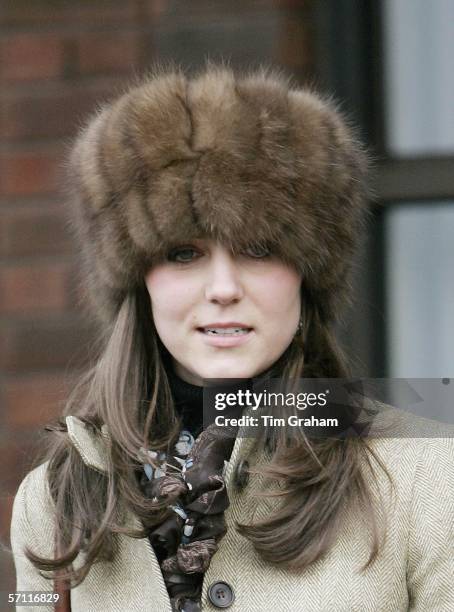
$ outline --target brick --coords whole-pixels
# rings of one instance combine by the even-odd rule
[[[0,487],[4,496],[15,495],[18,487],[21,481],[28,471],[33,467],[34,463],[42,453],[42,444],[43,436],[32,430],[27,433],[19,433],[15,435],[11,435],[8,440],[0,446],[2,461],[2,471],[0,477]],[[8,508],[4,508],[5,514],[10,512]],[[36,447],[39,442],[40,448]]]
[[[314,4],[315,0],[275,0],[275,4],[280,8],[288,9],[307,10],[312,8],[310,7]]]
[[[20,429],[39,428],[45,425],[62,412],[63,406],[74,384],[74,378],[66,374],[50,374],[46,374],[6,377],[3,383],[3,408],[2,427],[7,431],[15,431]]]
[[[295,70],[307,67],[312,64],[314,57],[314,52],[312,46],[312,38],[308,24],[301,19],[297,19],[294,17],[285,21],[282,35],[279,42],[279,61],[286,66]]]
[[[76,258],[73,262],[72,272],[70,276],[70,283],[68,291],[68,307],[72,310],[80,313],[80,316],[84,316],[84,309],[87,306],[88,298],[82,278],[81,267]]]
[[[0,220],[0,256],[7,258],[16,258],[31,256],[37,257],[42,256],[56,255],[60,256],[72,253],[74,249],[66,224],[66,218],[62,204],[55,205],[43,203],[41,207],[14,208],[3,211]]]
[[[4,368],[5,374],[18,374],[26,372],[42,372],[50,369],[75,368],[82,368],[89,364],[88,346],[93,342],[95,331],[82,321],[75,318],[59,318],[55,317],[51,320],[29,320],[22,323],[9,321],[3,323],[1,332],[2,338],[2,351],[0,355],[0,368]]]
[[[5,37],[0,43],[0,77],[6,81],[15,82],[59,77],[63,71],[63,55],[64,47],[62,38],[54,34],[40,34],[22,33]]]
[[[96,32],[86,33],[79,35],[77,43],[78,63],[78,68],[81,74],[116,73],[123,71],[129,71],[133,69],[139,58],[139,33],[133,31],[129,32],[119,32],[114,33]]]
[[[91,0],[84,0],[76,5],[72,9],[68,14],[68,19],[81,24],[91,23],[90,24],[96,23],[101,25],[114,24],[121,26],[127,23],[134,23],[137,18],[137,7],[141,4],[142,0],[102,0],[95,3]]]
[[[76,3],[72,0],[55,0],[51,2],[30,2],[30,0],[3,0],[0,11],[0,24],[12,26],[36,25],[41,24],[47,25],[52,24],[75,26],[97,22],[106,24],[118,22],[122,23],[134,21],[136,17],[137,6],[142,0],[95,0],[80,0]]]
[[[0,268],[0,289],[3,297],[0,306],[0,313],[4,315],[11,314],[22,315],[41,311],[48,312],[65,310],[67,303],[67,288],[69,280],[69,267],[67,263],[54,262],[45,264],[13,264]]]
[[[14,499],[14,495],[19,485],[14,481],[7,492],[1,478],[0,481],[0,489],[2,493],[0,497],[0,593],[15,592],[15,571],[13,557],[10,551],[10,529],[13,503]]]
[[[115,92],[114,88],[122,79],[112,77],[108,79],[100,79],[93,83],[76,83],[66,84],[62,82],[59,86],[45,87],[38,86],[27,91],[15,91],[4,96],[1,102],[0,131],[3,135],[3,140],[13,142],[26,140],[55,139],[74,135],[82,120],[90,113],[94,112],[98,104],[113,97]]]
[[[230,16],[240,17],[239,26],[241,22],[242,15],[254,13],[263,14],[264,11],[275,10],[275,6],[280,4],[283,0],[254,0],[254,2],[245,2],[242,0],[230,0],[230,2],[216,3],[211,0],[199,0],[196,2],[181,2],[176,5],[171,3],[167,0],[145,0],[144,5],[144,11],[152,18],[155,24],[158,18],[171,19],[174,23],[178,18],[184,22],[190,19],[195,25],[194,29],[197,29],[197,24],[218,21],[222,21]],[[305,0],[293,0],[302,2]]]
[[[38,151],[34,152],[13,152],[5,153],[0,155],[0,191],[3,196],[24,196],[50,194],[54,193],[57,188],[58,166],[61,160],[60,153],[53,151]]]
[[[168,0],[147,0],[145,4],[146,4],[146,9],[145,7],[146,14],[150,17],[155,21],[164,15],[165,15],[168,10]]]
[[[12,554],[5,550],[2,553],[0,549],[0,592],[5,593],[10,593],[15,592],[16,588],[16,584],[14,563]],[[5,540],[9,547],[9,524],[7,527],[8,531],[7,537]]]
[[[0,508],[0,538],[3,543],[8,539],[8,545],[10,544],[9,539],[9,531],[11,520],[14,497],[13,495],[2,495],[1,499]]]

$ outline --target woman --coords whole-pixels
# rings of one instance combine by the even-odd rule
[[[331,103],[310,91],[292,88],[283,79],[263,72],[241,77],[226,68],[210,67],[192,80],[177,71],[147,78],[96,114],[78,136],[69,160],[71,217],[80,245],[88,297],[102,327],[100,357],[75,390],[54,433],[48,461],[27,475],[16,496],[11,533],[19,590],[51,590],[55,576],[64,609],[81,610],[230,610],[399,611],[453,610],[454,447],[450,439],[382,439],[308,437],[302,429],[295,437],[263,428],[255,439],[212,424],[202,429],[203,386],[213,379],[328,378],[348,375],[330,329],[348,295],[348,271],[365,216],[366,155],[348,126]],[[62,581],[70,582],[70,597],[63,597]]]

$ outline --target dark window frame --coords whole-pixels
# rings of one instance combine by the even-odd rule
[[[386,286],[384,274],[385,215],[391,206],[405,202],[414,204],[454,200],[454,155],[429,155],[414,157],[393,157],[387,153],[385,138],[383,41],[383,4],[381,0],[326,0],[314,3],[315,30],[314,35],[315,63],[319,86],[342,102],[344,110],[354,119],[371,150],[375,163],[372,190],[374,194],[373,213],[369,238],[363,252],[362,265],[364,269],[355,291],[363,308],[354,308],[347,320],[347,327],[338,330],[341,341],[351,355],[355,375],[380,377],[389,376],[387,327],[386,322]]]

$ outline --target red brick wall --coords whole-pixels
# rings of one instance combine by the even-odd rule
[[[0,10],[0,181],[0,339],[0,541],[9,545],[9,524],[13,496],[39,445],[42,426],[60,412],[69,388],[85,363],[92,332],[84,321],[77,306],[77,269],[63,214],[60,186],[63,155],[79,124],[97,103],[111,96],[128,79],[141,72],[156,58],[201,63],[205,56],[227,51],[234,65],[249,59],[285,65],[302,78],[310,74],[310,2],[297,0],[218,3],[196,0],[190,3],[161,0],[32,0],[3,0]],[[0,553],[0,592],[14,589],[14,574],[11,559],[6,552]]]
[[[123,0],[104,2],[26,1],[2,2],[0,13],[0,131],[2,138],[0,149],[0,323],[1,327],[0,372],[0,540],[8,546],[11,505],[14,494],[37,449],[42,426],[60,411],[72,381],[84,364],[92,332],[84,322],[77,307],[77,271],[73,255],[73,247],[65,225],[60,192],[61,164],[65,149],[80,122],[98,101],[106,99],[125,78],[142,69],[149,60],[150,15],[144,2]],[[11,559],[5,551],[0,556],[0,592],[14,589],[14,575]]]

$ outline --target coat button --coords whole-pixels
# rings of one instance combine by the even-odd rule
[[[208,597],[210,601],[215,607],[222,608],[227,608],[233,603],[234,599],[234,595],[233,590],[228,583],[219,581],[212,584],[208,589]]]
[[[234,480],[235,484],[238,489],[242,489],[246,486],[249,481],[249,462],[245,459],[241,459],[236,467]]]

